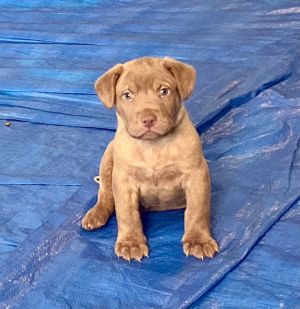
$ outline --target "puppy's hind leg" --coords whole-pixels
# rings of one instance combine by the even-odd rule
[[[114,202],[112,191],[112,179],[113,159],[112,146],[113,142],[111,142],[105,151],[101,161],[100,168],[100,187],[98,193],[98,198],[97,202],[94,207],[89,210],[83,218],[81,223],[83,228],[87,230],[93,230],[105,225],[109,218],[113,212],[115,207]]]

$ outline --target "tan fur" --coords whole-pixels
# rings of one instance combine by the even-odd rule
[[[144,256],[148,256],[148,248],[140,217],[140,207],[152,210],[160,210],[181,208],[186,207],[184,222],[185,232],[182,239],[184,253],[202,259],[206,257],[212,257],[218,250],[217,244],[210,234],[210,178],[207,164],[203,156],[200,139],[184,107],[181,102],[189,97],[194,87],[196,76],[195,68],[168,57],[163,59],[155,58],[141,58],[117,65],[107,72],[96,81],[95,87],[99,97],[107,107],[116,106],[118,122],[118,127],[115,137],[108,147],[102,159],[100,170],[100,186],[97,203],[85,216],[82,221],[83,228],[90,230],[103,226],[115,208],[118,225],[118,234],[115,250],[116,254],[127,260],[135,259],[140,261]]]

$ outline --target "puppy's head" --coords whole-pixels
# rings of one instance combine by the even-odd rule
[[[125,128],[129,135],[135,138],[150,140],[158,138],[169,133],[175,128],[179,121],[178,119],[181,102],[189,97],[194,87],[196,78],[196,70],[191,66],[183,63],[171,58],[167,57],[163,59],[157,58],[141,58],[130,61],[123,64],[117,64],[98,79],[95,83],[96,91],[100,99],[106,107],[111,108],[115,106],[118,114],[122,119]]]

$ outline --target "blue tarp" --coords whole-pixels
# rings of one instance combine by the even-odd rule
[[[2,0],[0,14],[0,206],[0,308],[44,309],[81,308],[296,308],[300,301],[300,248],[298,240],[300,232],[300,180],[300,7],[298,1],[169,1],[59,1],[14,1]],[[202,139],[212,178],[212,232],[220,246],[220,252],[214,259],[201,261],[184,256],[180,242],[183,231],[183,210],[145,213],[142,218],[150,249],[150,256],[141,263],[121,261],[115,256],[113,248],[117,233],[115,216],[101,229],[90,233],[80,228],[80,218],[96,201],[97,185],[91,178],[97,174],[100,159],[116,128],[115,112],[106,110],[98,101],[93,88],[94,80],[114,64],[142,56],[162,57],[167,55],[191,64],[198,70],[197,88],[186,106]],[[5,127],[5,121],[12,123]]]

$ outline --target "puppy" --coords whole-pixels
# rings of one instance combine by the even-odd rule
[[[202,152],[200,139],[182,103],[190,96],[194,87],[197,73],[193,67],[168,57],[162,59],[146,57],[115,65],[95,82],[96,93],[107,108],[115,107],[118,121],[118,126],[114,139],[108,146],[102,158],[100,166],[100,188],[98,194],[98,200],[95,206],[87,212],[82,221],[82,227],[88,231],[104,226],[115,209],[118,225],[118,235],[115,247],[116,255],[129,261],[133,259],[140,261],[149,251],[141,222],[139,208],[143,207],[150,210],[159,210],[174,209],[186,207],[184,218],[184,234],[182,240],[184,253],[198,258],[211,257],[218,251],[218,245],[211,235],[210,230],[210,178],[207,164]]]

